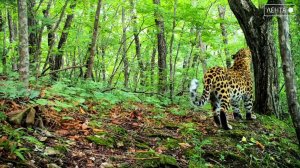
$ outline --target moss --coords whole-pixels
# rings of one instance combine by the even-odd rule
[[[145,143],[136,143],[135,146],[141,149],[150,149],[149,145]]]
[[[93,136],[87,136],[86,138],[91,141],[98,145],[106,146],[112,148],[114,147],[115,142],[113,138],[105,136],[91,135]]]
[[[137,162],[138,165],[136,166],[141,167],[148,168],[165,167],[179,167],[177,161],[173,156],[161,154],[158,154],[153,151],[147,151],[149,152],[144,152],[138,153],[137,152],[136,157],[139,158]]]
[[[164,155],[162,154],[159,156],[160,160],[160,165],[166,165],[176,167],[178,167],[177,161],[174,157],[169,155]]]
[[[168,138],[166,139],[162,142],[165,147],[169,149],[175,149],[179,147],[179,143],[178,145],[179,141],[177,140],[172,138]]]

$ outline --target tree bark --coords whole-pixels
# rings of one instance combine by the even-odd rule
[[[286,91],[289,112],[291,116],[296,133],[297,137],[298,137],[299,145],[300,147],[300,109],[298,100],[297,95],[296,80],[294,68],[291,51],[290,42],[289,30],[288,17],[287,15],[282,15],[278,17],[278,24],[279,34],[278,32],[279,40],[280,50],[282,62],[282,65],[284,76]],[[280,4],[285,4],[283,0],[279,0]]]
[[[129,65],[127,55],[127,40],[126,31],[125,14],[125,9],[123,5],[122,8],[122,52],[123,62],[124,68],[123,66],[124,78],[124,87],[127,88],[128,88],[129,80]],[[126,2],[123,0],[123,4],[124,3]]]
[[[278,76],[277,59],[271,30],[272,22],[272,17],[264,17],[263,13],[263,9],[257,9],[253,3],[249,0],[228,0],[230,7],[237,19],[243,31],[248,45],[252,53],[252,57],[254,70],[255,88],[255,95],[254,110],[261,114],[267,114],[269,115],[273,113],[276,114],[278,113]],[[275,3],[269,0],[268,4],[269,3]]]
[[[87,61],[87,70],[85,76],[85,78],[91,78],[92,76],[93,67],[94,63],[94,60],[96,48],[96,44],[98,35],[99,25],[99,19],[101,6],[102,0],[98,0],[96,12],[95,17],[94,25],[93,30],[92,40],[89,50],[90,48],[90,55]]]
[[[162,94],[163,94],[166,92],[167,88],[167,68],[166,61],[167,49],[165,37],[164,32],[164,23],[162,15],[159,12],[157,8],[160,7],[160,0],[153,0],[153,2],[156,6],[155,13],[154,12],[155,17],[155,21],[157,28],[157,34],[158,62],[158,92]]]
[[[53,71],[57,71],[58,70],[62,67],[63,61],[63,52],[64,54],[63,48],[68,38],[69,30],[70,26],[71,28],[72,21],[74,17],[73,11],[71,14],[68,14],[65,22],[61,36],[57,47],[58,51],[57,55],[54,57],[55,61]],[[56,81],[58,78],[58,73],[52,73],[52,79],[53,77]],[[72,10],[74,9],[76,5],[76,1],[74,1],[73,4],[70,5],[70,9]]]
[[[231,60],[230,55],[228,49],[228,40],[226,27],[224,23],[225,17],[226,7],[224,6],[219,5],[218,7],[219,17],[221,19],[220,26],[222,34],[224,46],[224,50],[226,58],[226,64],[227,68],[231,67]]]
[[[26,0],[18,0],[18,9],[19,29],[19,48],[20,66],[19,71],[20,77],[20,81],[22,81],[25,88],[28,88],[29,84],[29,58],[28,39],[28,28],[27,11],[27,7]]]
[[[132,16],[133,28],[133,32],[135,43],[135,47],[136,55],[140,71],[139,70],[140,76],[140,83],[142,86],[145,85],[145,78],[144,74],[145,70],[145,66],[141,57],[141,46],[140,42],[139,35],[137,27],[137,17],[136,8],[134,0],[130,0],[131,10]]]

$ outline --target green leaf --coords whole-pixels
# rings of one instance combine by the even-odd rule
[[[46,99],[40,99],[36,100],[36,103],[40,105],[47,105],[48,104],[48,100]]]

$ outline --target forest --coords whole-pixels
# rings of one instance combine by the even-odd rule
[[[13,167],[52,168],[75,167],[130,168],[152,168],[253,167],[281,168],[300,167],[300,29],[300,0],[82,0],[0,0],[0,167],[7,168]],[[217,82],[224,79],[221,91],[227,93],[233,85],[243,94],[243,87],[249,87],[249,99],[242,95],[241,101],[227,94],[229,108],[222,105],[222,95],[215,100],[213,96],[218,90],[207,91],[208,96],[205,105],[201,100],[209,87],[205,84]],[[245,71],[238,61],[247,57],[249,61]],[[235,73],[239,79],[229,84],[231,71]],[[205,79],[214,67],[219,67],[210,79]],[[217,77],[222,70],[223,68],[226,77]],[[238,53],[249,50],[248,55]],[[227,126],[227,119],[231,126]],[[256,118],[250,118],[255,114]]]

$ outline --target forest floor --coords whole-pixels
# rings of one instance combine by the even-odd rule
[[[86,90],[82,90],[75,87],[71,89],[66,86],[59,86],[62,90],[55,91],[57,86],[40,89],[35,98],[0,99],[1,110],[6,115],[0,114],[1,127],[0,132],[0,167],[47,167],[51,168],[64,167],[99,167],[103,168],[124,167],[238,167],[300,167],[300,153],[294,131],[291,123],[285,122],[272,117],[259,115],[257,121],[234,121],[229,112],[229,120],[234,130],[225,131],[218,128],[214,123],[210,111],[205,109],[194,109],[188,104],[165,104],[154,98],[140,98],[135,94],[118,91],[109,93],[91,91],[95,97],[91,98]]]

